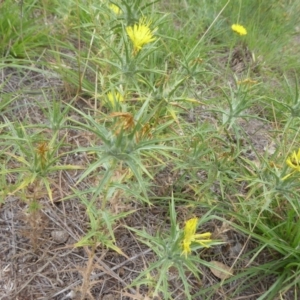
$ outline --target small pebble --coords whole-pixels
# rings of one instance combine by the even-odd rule
[[[66,231],[60,230],[55,230],[57,231],[53,231],[52,230],[51,235],[53,239],[56,243],[61,244],[66,242],[69,236],[69,235]]]

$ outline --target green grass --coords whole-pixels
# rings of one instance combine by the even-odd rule
[[[298,19],[300,6],[296,1],[205,1],[153,1],[128,0],[112,1],[43,1],[25,0],[18,4],[1,3],[0,24],[1,39],[0,54],[0,67],[2,74],[0,109],[1,114],[0,139],[0,195],[3,208],[11,195],[29,205],[29,212],[42,209],[45,199],[53,203],[75,202],[86,210],[86,223],[79,224],[84,234],[73,245],[89,250],[89,258],[93,259],[99,247],[128,256],[118,241],[120,227],[129,231],[132,240],[151,249],[153,256],[123,288],[130,293],[134,287],[151,298],[174,299],[179,295],[186,299],[212,299],[218,295],[228,299],[247,295],[253,299],[299,299],[300,253],[299,157],[295,154],[293,169],[286,164],[287,158],[300,148],[299,137],[299,37]],[[182,257],[182,242],[184,238],[184,223],[195,216],[199,217],[198,232],[212,232],[212,243],[208,250],[192,242],[192,253]],[[137,51],[127,32],[127,27],[136,25],[145,16],[155,39]],[[149,234],[147,224],[147,209],[158,208],[157,222]],[[92,298],[92,290],[87,279],[92,272],[90,263],[86,270],[82,296]],[[248,34],[242,37],[231,30],[231,24],[243,24]],[[135,225],[127,220],[140,210],[145,223]],[[84,158],[84,162],[69,161],[76,155]],[[63,173],[73,179],[62,184]],[[115,4],[121,11],[118,15],[109,5]],[[212,269],[223,271],[223,275],[212,275]],[[224,267],[215,267],[214,260],[222,263]]]

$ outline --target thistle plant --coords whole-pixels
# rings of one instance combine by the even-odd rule
[[[139,286],[145,284],[151,289],[153,288],[153,297],[162,295],[164,299],[172,299],[174,296],[169,288],[170,279],[168,275],[171,268],[176,270],[177,278],[179,277],[184,287],[185,295],[187,299],[192,299],[190,292],[191,291],[186,274],[188,273],[193,274],[199,281],[201,272],[200,267],[202,265],[211,267],[210,263],[202,259],[197,255],[193,255],[192,252],[222,244],[222,242],[211,239],[211,232],[201,233],[203,234],[196,233],[197,227],[214,218],[211,210],[200,218],[194,217],[186,221],[183,230],[178,223],[174,199],[172,197],[169,211],[171,223],[170,232],[157,232],[155,236],[150,235],[144,230],[138,230],[134,228],[127,228],[139,236],[141,241],[151,248],[157,256],[157,260],[153,263],[135,279],[131,286]]]
[[[8,159],[1,171],[1,175],[17,174],[17,181],[14,188],[10,193],[14,194],[25,189],[30,185],[34,183],[45,188],[51,202],[53,202],[50,174],[60,170],[82,168],[74,165],[59,165],[58,162],[63,155],[58,153],[58,152],[63,143],[63,140],[57,141],[57,133],[50,139],[43,138],[42,132],[39,132],[33,135],[27,133],[27,129],[21,125],[14,125],[8,121],[6,126],[10,129],[11,135],[3,135],[1,139],[9,141],[12,145],[9,150],[4,152]],[[12,166],[14,167],[8,167],[5,165]]]
[[[235,123],[238,118],[243,118],[252,117],[247,114],[246,110],[252,106],[254,101],[258,101],[263,97],[259,96],[250,98],[250,91],[252,95],[255,90],[255,86],[249,85],[238,84],[236,89],[230,88],[229,93],[223,92],[228,105],[227,109],[213,109],[214,111],[221,112],[222,116],[222,124],[226,129],[230,129]]]
[[[115,67],[121,72],[121,81],[131,85],[136,85],[136,77],[144,73],[151,74],[157,73],[159,71],[151,69],[151,64],[149,64],[154,51],[156,50],[155,43],[157,39],[154,35],[157,29],[152,23],[151,18],[141,17],[138,21],[131,25],[125,27],[123,23],[122,25],[123,46],[118,49],[115,47],[108,46],[115,55],[116,59],[109,58],[106,62]],[[160,23],[159,19],[156,23]]]
[[[152,111],[149,112],[150,98],[143,103],[141,108],[133,114],[128,112],[114,112],[103,120],[99,121],[91,116],[73,108],[76,112],[84,117],[86,123],[70,120],[73,124],[70,128],[84,129],[94,134],[95,138],[94,145],[90,147],[79,147],[75,152],[85,152],[95,154],[96,159],[88,167],[79,178],[78,183],[88,176],[92,175],[94,176],[97,169],[102,168],[101,177],[100,182],[96,188],[92,199],[94,200],[103,192],[104,188],[109,182],[115,171],[121,166],[129,169],[136,179],[143,195],[140,199],[149,203],[148,196],[145,186],[145,181],[144,174],[151,179],[153,178],[150,172],[152,166],[148,164],[150,158],[160,161],[163,157],[170,158],[168,151],[175,148],[164,145],[168,140],[174,139],[174,137],[165,138],[164,140],[159,140],[160,132],[169,126],[173,122],[168,122],[162,125],[154,126],[150,128],[148,123],[156,123],[159,116],[159,112],[160,106],[152,107]]]

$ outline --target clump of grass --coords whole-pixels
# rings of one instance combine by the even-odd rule
[[[26,1],[25,3],[21,2],[19,4],[16,2],[9,3],[8,1],[4,1],[1,5],[0,20],[1,41],[0,52],[2,59],[10,60],[14,58],[27,59],[40,54],[49,43],[48,37],[50,33],[50,27],[43,24],[42,18],[37,18],[38,11],[35,11],[35,1]]]

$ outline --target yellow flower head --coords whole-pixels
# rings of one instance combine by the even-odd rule
[[[192,242],[194,242],[198,243],[202,246],[207,248],[211,245],[208,245],[213,241],[209,238],[211,238],[211,233],[207,232],[202,234],[196,234],[196,232],[198,221],[198,217],[197,219],[196,217],[189,220],[185,223],[184,232],[184,238],[182,244],[183,249],[182,254],[184,254],[187,258],[187,254],[191,253],[191,249],[190,246]]]
[[[237,24],[233,24],[231,27],[232,30],[240,35],[245,35],[247,34],[247,30],[241,25]]]
[[[246,79],[239,81],[237,81],[238,86],[239,85],[246,84],[252,85],[257,83],[257,81],[255,80],[250,79],[252,78],[246,78]]]
[[[298,152],[297,154],[295,150],[287,159],[286,162],[288,166],[296,171],[300,172],[300,150],[299,148]]]
[[[154,31],[151,31],[150,26],[151,22],[146,20],[145,18],[141,18],[138,24],[133,24],[135,25],[126,27],[126,31],[129,37],[133,44],[134,48],[133,52],[136,54],[141,50],[143,46],[155,40],[153,36]]]
[[[123,96],[118,92],[116,92],[112,91],[114,92],[110,92],[107,94],[107,98],[113,107],[118,103],[123,102],[124,100]]]
[[[122,12],[120,8],[116,5],[114,4],[110,4],[109,6],[112,11],[117,15],[121,14]]]

